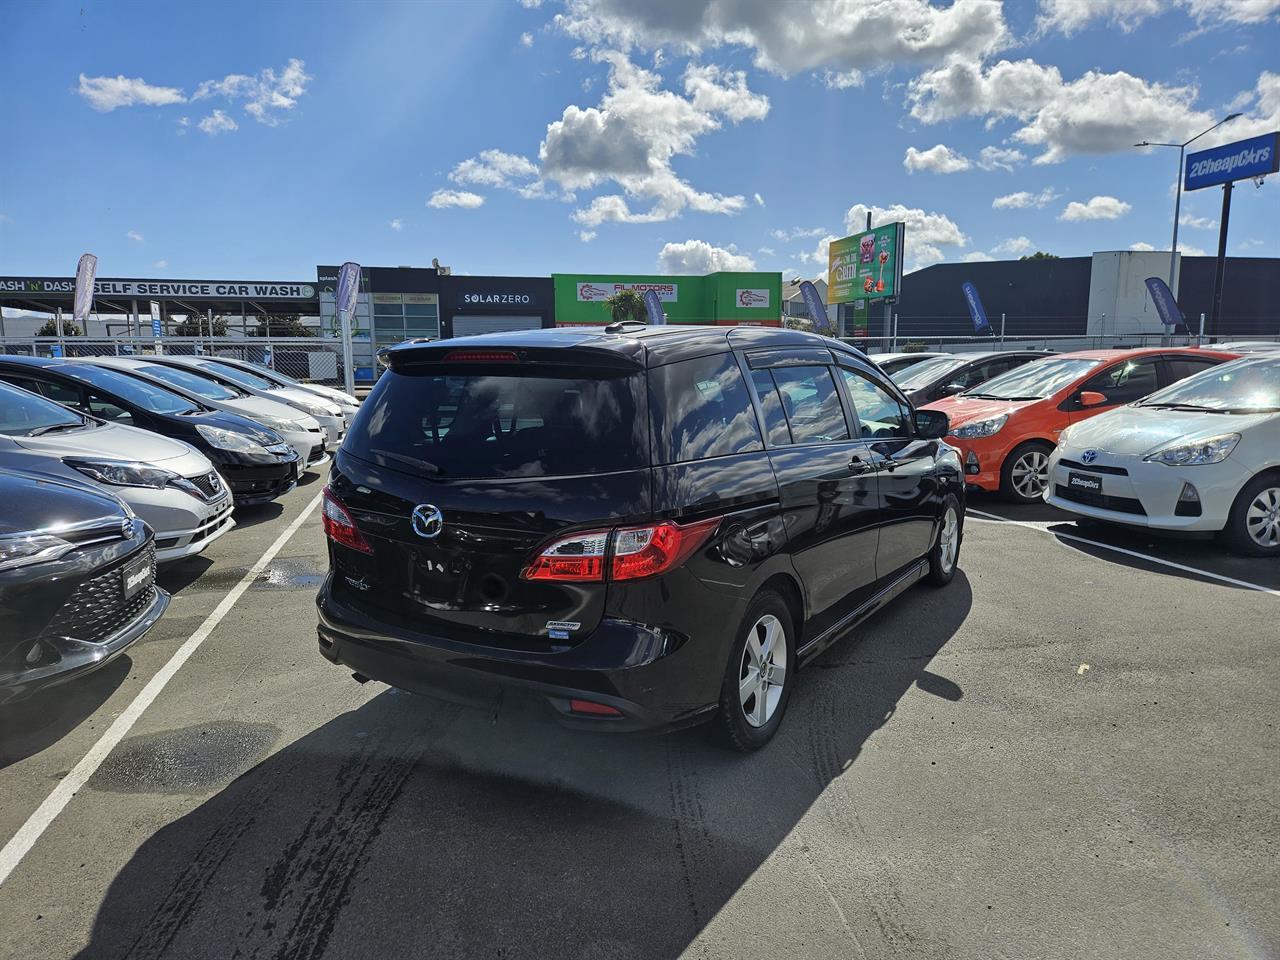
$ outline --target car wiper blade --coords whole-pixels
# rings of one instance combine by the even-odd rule
[[[439,466],[424,460],[390,451],[375,448],[371,448],[370,452],[378,456],[393,460],[423,469],[437,476],[441,476],[445,473]]]
[[[1214,408],[1201,405],[1178,403],[1144,403],[1140,406],[1155,408],[1177,410],[1203,412],[1221,412],[1223,408]]]
[[[70,429],[77,429],[84,426],[84,422],[78,423],[69,423],[55,424],[39,427],[27,433],[26,436],[32,437],[41,436],[56,431]]]

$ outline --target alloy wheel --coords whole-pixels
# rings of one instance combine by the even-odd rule
[[[788,650],[785,631],[779,619],[771,614],[766,614],[758,619],[748,632],[739,673],[739,700],[745,718],[752,727],[762,727],[772,718],[781,699],[786,679]]]
[[[1245,525],[1250,538],[1261,547],[1273,548],[1280,545],[1280,487],[1270,487],[1260,490],[1247,509],[1245,516]]]
[[[958,543],[959,523],[957,513],[954,507],[949,506],[946,512],[939,542],[940,550],[940,563],[943,573],[949,574],[955,565],[958,549]]]
[[[1011,471],[1011,481],[1015,491],[1022,497],[1029,500],[1041,497],[1048,483],[1048,472],[1049,455],[1040,450],[1029,450],[1021,455],[1015,462]]]

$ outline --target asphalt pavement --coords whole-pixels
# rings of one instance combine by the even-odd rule
[[[1280,815],[1277,800],[1280,700],[1280,564],[1229,557],[1214,544],[1077,526],[1050,508],[1015,508],[975,496],[956,579],[944,590],[916,587],[801,673],[782,731],[769,747],[747,758],[721,751],[697,729],[663,737],[571,733],[528,713],[488,715],[355,681],[316,652],[313,596],[326,564],[323,538],[314,509],[43,831],[0,887],[0,958],[589,958],[710,957],[1207,958],[1280,956]],[[175,598],[168,616],[124,659],[85,682],[0,713],[0,847],[10,840],[317,495],[316,479],[274,505],[238,515],[239,527],[200,557],[161,574]]]

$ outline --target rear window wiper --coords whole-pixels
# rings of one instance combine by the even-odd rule
[[[55,424],[39,427],[27,433],[26,436],[33,437],[39,436],[56,431],[70,429],[75,429],[85,426],[83,421],[78,423],[69,423]]]
[[[370,448],[370,452],[378,456],[417,467],[437,476],[444,476],[444,470],[439,466],[428,461],[394,452],[376,448]]]

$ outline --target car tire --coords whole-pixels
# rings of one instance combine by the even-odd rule
[[[790,610],[781,596],[771,591],[764,591],[756,596],[748,607],[731,648],[723,679],[720,700],[713,727],[718,739],[726,746],[743,753],[753,752],[766,744],[775,734],[781,723],[795,682],[797,635]],[[765,660],[768,665],[764,682],[760,682],[761,653],[767,653]],[[782,683],[769,682],[780,673]],[[783,645],[782,656],[778,655],[778,643]]]
[[[1280,515],[1275,511],[1280,511],[1280,474],[1274,472],[1255,477],[1241,490],[1233,504],[1223,536],[1230,549],[1240,554],[1263,557],[1280,557]]]
[[[1014,502],[1027,504],[1043,502],[1043,493],[1048,484],[1048,459],[1054,448],[1051,444],[1041,441],[1030,441],[1016,447],[1006,458],[1002,466],[1000,490],[1003,496]]]
[[[930,567],[924,581],[935,587],[944,587],[952,581],[958,568],[958,562],[963,530],[963,514],[955,496],[948,494],[944,499],[942,518],[934,544],[928,555]]]

